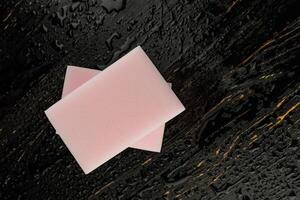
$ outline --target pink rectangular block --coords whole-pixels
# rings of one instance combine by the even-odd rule
[[[135,143],[186,109],[182,104],[142,49],[137,47],[107,68],[102,73],[95,76],[49,108],[45,112],[50,121],[61,137],[85,173],[88,173],[119,153]]]
[[[62,94],[62,98],[73,91],[80,86],[96,75],[102,71],[99,70],[91,69],[74,66],[67,66],[67,69],[65,77],[63,89]],[[153,131],[148,134],[143,138],[136,143],[131,146],[132,147],[137,149],[148,150],[146,151],[160,152],[161,150],[163,139],[164,129],[164,125]],[[169,83],[169,84],[171,88],[171,84]]]

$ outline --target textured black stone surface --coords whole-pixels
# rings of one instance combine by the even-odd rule
[[[296,0],[186,0],[176,1],[102,0],[12,0],[0,1],[0,199],[228,199],[232,200],[277,199],[300,200],[300,75],[299,68],[300,26],[299,7]],[[173,84],[173,88],[186,107],[186,111],[167,124],[162,153],[154,153],[130,149],[123,152],[88,175],[83,173],[42,112],[60,98],[64,75],[67,64],[103,69],[137,45],[141,45],[166,79]]]

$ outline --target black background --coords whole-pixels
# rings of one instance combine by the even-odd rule
[[[0,1],[0,199],[233,199],[249,200],[254,199],[282,199],[295,200],[300,199],[300,111],[299,53],[300,27],[299,7],[296,0],[200,0],[164,1],[118,0],[113,1],[81,0],[14,0]],[[188,109],[167,124],[161,154],[129,149],[123,152],[88,175],[83,173],[42,112],[60,98],[66,65],[74,65],[97,69],[103,69],[129,51],[137,45],[141,45]]]

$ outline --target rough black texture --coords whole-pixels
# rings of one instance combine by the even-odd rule
[[[228,199],[232,200],[275,199],[300,200],[300,75],[299,68],[300,26],[299,7],[296,0],[199,0],[164,1],[152,0],[145,1],[133,0],[98,1],[94,0],[13,0],[0,2],[0,189],[0,199]],[[103,69],[137,45],[141,45],[166,79],[172,83],[175,92],[186,106],[187,110],[167,124],[162,153],[154,153],[128,149],[88,175],[83,173],[42,112],[60,98],[66,64]]]

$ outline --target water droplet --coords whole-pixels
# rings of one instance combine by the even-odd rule
[[[54,48],[57,50],[62,50],[64,46],[61,42],[60,44],[58,40],[55,40],[54,44]]]
[[[72,21],[71,26],[73,29],[77,29],[80,23],[78,22],[73,22]]]
[[[120,10],[124,9],[126,5],[126,1],[124,0],[103,0],[101,6],[105,9],[107,13],[111,13],[113,11],[119,12]]]
[[[101,16],[95,21],[95,26],[96,24],[97,28],[101,25],[102,25],[104,20],[104,16],[103,15]]]
[[[76,2],[72,3],[72,4],[70,8],[71,13],[72,12],[77,11],[75,10],[79,7],[80,3],[81,2]]]
[[[106,44],[109,50],[112,50],[113,48],[113,44],[112,43],[114,38],[115,38],[119,39],[121,36],[118,32],[114,32],[106,41]]]
[[[68,6],[63,6],[63,7],[59,9],[60,10],[56,12],[56,16],[58,19],[61,26],[65,25],[64,24],[64,20],[67,16],[67,10]]]
[[[71,38],[73,37],[73,31],[74,30],[70,29],[67,31],[67,35]]]
[[[48,29],[44,23],[42,26],[42,31],[45,33],[49,32],[48,31]]]

